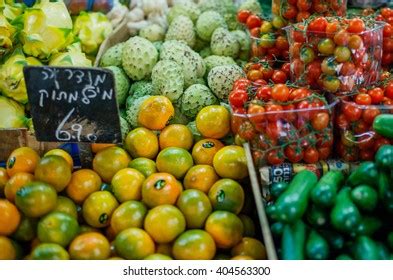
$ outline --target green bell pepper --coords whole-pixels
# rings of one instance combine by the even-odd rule
[[[330,171],[324,175],[319,181],[315,187],[311,191],[311,200],[317,205],[321,207],[331,207],[334,203],[338,190],[341,186],[344,181],[344,175],[339,171]]]
[[[380,147],[375,156],[375,159],[377,167],[381,169],[386,171],[390,171],[393,170],[393,145],[385,145],[381,147]]]
[[[391,114],[382,114],[380,115],[379,115],[374,119],[373,126],[374,131],[380,135],[386,137],[390,139],[393,139],[393,115]]]
[[[378,177],[379,175],[377,167],[375,163],[373,162],[367,161],[369,162],[365,162],[361,163],[357,169],[351,173],[347,180],[347,184],[350,186],[357,186],[361,184],[365,184],[371,186],[376,186],[378,181]]]

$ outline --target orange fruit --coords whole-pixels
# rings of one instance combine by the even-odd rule
[[[6,184],[9,179],[9,177],[5,168],[0,167],[0,195],[1,197],[4,192],[4,189]]]
[[[109,147],[113,147],[117,145],[109,143],[108,143],[92,143],[91,146],[92,153],[96,154],[97,153],[100,151]]]
[[[208,193],[210,189],[219,178],[215,171],[213,167],[209,165],[195,165],[189,169],[184,178],[183,184],[185,189],[196,189],[201,191],[205,193]]]
[[[137,170],[142,173],[145,177],[147,177],[157,172],[156,165],[155,161],[152,160],[147,158],[136,158],[129,163],[128,167],[133,168]]]
[[[76,237],[79,231],[79,226],[78,222],[76,218],[64,213],[60,212],[51,212],[40,220],[38,224],[37,230],[37,234],[39,239],[42,243],[53,243],[58,244],[64,247],[68,246],[72,240]]]
[[[16,206],[22,211],[25,216],[35,218],[40,217],[52,211],[56,208],[57,202],[57,193],[55,189],[47,183],[41,182],[30,182],[17,191],[15,201]]]
[[[155,246],[154,242],[147,232],[141,229],[137,228],[130,228],[125,230],[124,230],[117,235],[114,244],[116,252],[119,256],[125,259],[132,260],[141,260],[155,253]]]
[[[110,254],[110,246],[109,242],[105,236],[99,233],[93,232],[88,233],[84,233],[78,236],[73,240],[68,249],[71,259],[78,260],[103,260],[109,258]]]
[[[185,232],[178,237],[174,243],[173,248],[173,254],[176,260],[211,260],[214,258],[216,251],[216,246],[214,241],[210,234],[203,230],[193,229],[195,230],[189,230]]]
[[[244,237],[236,246],[232,248],[231,252],[232,256],[248,256],[254,259],[259,260],[263,260],[267,259],[267,256],[265,246],[258,240],[254,238]]]
[[[124,142],[124,146],[126,150],[130,153],[131,157],[136,158],[143,157],[153,159],[157,156],[159,149],[159,144],[157,136],[153,132],[148,129],[141,127],[142,128],[137,128],[133,130],[128,133]]]
[[[247,177],[248,175],[247,161],[245,153],[244,148],[238,146],[230,145],[232,146],[227,146],[218,151],[214,157],[213,165],[217,173],[220,177],[233,179],[235,180],[239,180]]]
[[[211,105],[204,108],[197,114],[196,121],[196,125],[198,130],[205,138],[209,138],[218,139],[225,137],[230,131],[230,114],[228,110],[224,107],[219,105]]]
[[[147,257],[143,259],[145,260],[173,260],[172,258],[166,255],[160,254],[156,254],[158,253],[150,255]]]
[[[98,191],[89,195],[87,199],[83,202],[83,216],[88,225],[96,228],[100,228],[108,226],[110,222],[111,216],[114,211],[118,206],[118,203],[114,196],[108,191]]]
[[[26,184],[31,182],[34,180],[34,176],[30,173],[24,172],[18,172],[11,177],[6,184],[4,190],[5,197],[11,202],[15,202],[15,200],[16,192]]]
[[[0,199],[0,235],[9,235],[16,231],[19,225],[21,217],[19,212],[15,205],[5,199]]]
[[[168,204],[174,205],[182,191],[182,187],[181,183],[177,181],[175,177],[167,173],[156,173],[149,176],[144,182],[142,186],[142,200],[147,206],[151,208],[155,207],[159,205]]]
[[[120,170],[113,176],[112,181],[112,191],[115,196],[120,203],[130,200],[141,200],[141,193],[142,185],[145,179],[142,173],[135,169],[131,168],[126,168],[121,170]]]
[[[138,116],[138,123],[144,127],[153,130],[161,130],[165,127],[169,120],[173,117],[175,112],[173,106],[171,102],[167,97],[163,96],[151,96],[144,101],[140,106]]]
[[[130,158],[126,151],[119,147],[109,147],[97,153],[93,160],[93,170],[98,173],[102,180],[107,183],[110,183],[113,177],[118,171],[127,167],[130,161]]]
[[[78,219],[78,213],[77,208],[75,204],[70,198],[63,196],[58,196],[57,200],[57,204],[55,209],[53,211],[64,213],[69,215],[76,219]]]
[[[249,256],[241,255],[233,257],[232,256],[231,260],[255,260],[255,259]]]
[[[12,234],[12,238],[18,241],[26,242],[31,241],[36,237],[36,233],[37,225],[38,222],[37,219],[31,218],[24,216],[22,216],[18,227],[16,231]]]
[[[0,236],[0,260],[12,260],[16,259],[16,250],[12,243],[11,239],[8,238],[4,236]]]
[[[49,151],[43,156],[45,157],[51,155],[56,155],[64,158],[67,162],[71,169],[72,172],[73,168],[73,160],[70,154],[64,150],[62,149],[53,149]]]
[[[181,233],[185,231],[186,227],[186,221],[182,213],[179,209],[174,206],[170,205],[160,205],[150,210],[147,215],[144,222],[144,228],[146,231],[153,239],[157,243],[168,243],[174,241]]]
[[[237,214],[239,214],[243,207],[245,199],[245,195],[243,189],[241,185],[235,181],[231,179],[221,179],[214,184],[210,190],[208,194],[209,198],[214,210],[222,210],[231,212]]]
[[[214,211],[208,218],[205,225],[205,229],[213,238],[218,248],[223,249],[228,249],[233,247],[239,243],[242,239],[243,235],[243,225],[240,219],[234,214],[230,212],[226,211]]]
[[[158,154],[156,161],[157,168],[159,172],[169,173],[176,177],[177,179],[181,179],[193,165],[193,160],[191,154],[187,150],[180,148],[175,147],[171,147],[163,150]]]
[[[67,194],[74,202],[78,204],[82,204],[87,197],[92,193],[99,190],[102,183],[101,179],[98,174],[94,171],[89,169],[81,169],[72,173],[71,179],[66,189]]]
[[[123,230],[129,228],[142,228],[145,217],[147,213],[147,209],[145,205],[141,202],[131,200],[133,201],[128,201],[123,203],[114,211],[112,215],[110,224],[115,234],[117,234]]]
[[[64,248],[57,244],[49,243],[42,243],[44,244],[40,244],[36,247],[34,249],[31,253],[31,259],[34,260],[69,260],[69,255],[67,251]]]
[[[42,158],[39,162],[36,168],[35,173],[35,179],[39,181],[45,182],[51,185],[55,188],[57,192],[60,192],[66,188],[71,179],[71,170],[69,165],[66,160],[62,157],[55,155],[50,155]]]
[[[188,229],[192,229],[203,228],[204,225],[207,218],[212,212],[212,207],[208,197],[205,193],[195,189],[191,189],[183,192],[180,196],[177,202],[177,206],[185,217]]]
[[[13,151],[9,157],[7,161],[6,167],[7,173],[10,177],[19,172],[35,173],[34,172],[40,158],[38,154],[32,149],[28,147],[22,147]]]
[[[184,125],[180,124],[173,124],[164,128],[161,132],[159,136],[159,143],[161,150],[162,150],[169,147],[175,147],[182,148],[186,150],[192,149],[191,148],[193,144],[193,137],[192,133],[188,127]]]
[[[172,243],[160,243],[162,244],[157,244],[156,249],[156,254],[166,255],[167,256],[172,257]]]
[[[244,228],[244,232],[243,236],[248,237],[254,237],[256,233],[255,225],[253,221],[249,216],[242,214],[238,216],[241,220],[243,224]]]
[[[204,139],[199,141],[194,145],[194,146],[192,150],[192,154],[195,164],[202,165],[209,165],[213,166],[213,160],[215,155],[220,149],[224,147],[224,144],[219,141],[220,140],[212,139]]]

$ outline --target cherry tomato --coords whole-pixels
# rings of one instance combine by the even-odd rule
[[[296,20],[297,22],[301,22],[307,19],[311,16],[310,12],[306,11],[300,11],[297,15]]]
[[[326,29],[326,33],[327,37],[332,38],[333,38],[338,28],[338,22],[334,21],[332,22],[327,23]]]
[[[302,47],[300,51],[300,57],[301,61],[302,61],[306,64],[311,63],[315,58],[315,54],[312,48],[308,47]]]
[[[346,46],[349,42],[350,35],[344,30],[339,30],[334,36],[334,41],[336,45],[341,46]]]
[[[360,159],[363,161],[370,161],[374,160],[374,157],[375,153],[371,150],[361,150],[359,154]]]
[[[340,80],[337,78],[332,76],[328,76],[323,79],[323,83],[324,89],[328,91],[329,92],[333,93],[338,91],[340,87]]]
[[[264,21],[261,26],[260,28],[260,32],[263,33],[269,33],[273,32],[273,27],[272,23],[268,21]]]
[[[359,120],[362,116],[362,111],[359,107],[354,104],[350,103],[346,103],[348,104],[343,105],[343,113],[348,121],[351,122],[353,122]]]
[[[281,114],[277,112],[279,112],[283,111],[283,109],[281,105],[273,104],[267,104],[265,108],[266,113],[268,113],[267,116],[268,121],[273,122],[275,122],[280,119],[281,115]]]
[[[383,37],[388,38],[388,37],[392,37],[393,35],[393,29],[392,25],[391,25],[388,23],[386,23],[383,30]]]
[[[283,17],[279,16],[273,16],[272,23],[272,24],[276,29],[280,29],[286,26],[287,22],[286,21]]]
[[[268,33],[267,34],[263,34],[260,39],[259,44],[262,47],[267,49],[272,48],[274,47],[276,40],[274,34]]]
[[[251,15],[247,18],[246,23],[247,27],[250,29],[256,28],[261,26],[262,22],[261,18],[259,16],[253,15]]]
[[[282,15],[285,18],[289,20],[296,18],[298,11],[296,7],[290,4],[288,4],[283,8]]]
[[[387,139],[382,137],[378,139],[375,142],[374,147],[374,151],[377,152],[381,146],[388,145],[390,145],[390,141]]]
[[[393,52],[393,38],[384,38],[383,41],[383,51],[386,52]]]
[[[334,58],[335,57],[327,57],[322,61],[321,68],[322,72],[327,75],[334,75],[336,74],[337,64]]]
[[[323,55],[332,55],[334,52],[335,48],[335,44],[333,40],[329,38],[324,38],[323,40],[322,38],[318,44],[318,51]]]
[[[283,119],[287,120],[288,122],[292,122],[292,123],[296,121],[297,117],[297,115],[295,111],[294,111],[296,108],[294,104],[287,104],[289,105],[284,105],[282,106],[284,111]]]
[[[262,72],[263,76],[263,77],[265,80],[269,80],[271,79],[274,72],[274,69],[266,62],[267,63],[263,63],[263,64],[260,71]]]
[[[305,150],[304,155],[304,160],[305,162],[310,164],[317,163],[319,159],[319,155],[318,150],[312,147],[309,147]]]
[[[251,14],[251,12],[247,10],[240,10],[237,15],[237,20],[241,23],[245,24],[247,21],[247,20]]]
[[[236,91],[232,91],[229,96],[229,101],[232,107],[243,107],[245,103],[246,103],[248,99],[248,95],[247,91],[243,90],[234,90]]]
[[[265,101],[269,101],[271,99],[272,91],[271,87],[267,85],[259,87],[256,93],[256,99]]]
[[[389,82],[385,88],[385,96],[391,99],[393,99],[393,82],[390,82],[390,84]]]
[[[262,106],[255,104],[251,104],[248,109],[247,113],[249,116],[250,121],[255,125],[260,125],[265,119],[265,108]]]
[[[263,75],[261,71],[257,70],[250,70],[247,74],[247,78],[251,81],[255,81],[259,79],[262,79],[263,77]]]
[[[288,50],[289,48],[289,44],[287,38],[284,36],[279,36],[276,39],[276,41],[275,45],[277,49],[282,51],[283,50]]]
[[[291,146],[287,146],[284,151],[285,156],[289,161],[293,163],[297,163],[301,161],[303,159],[304,153],[302,148],[296,145],[289,145]]]
[[[290,67],[291,67],[289,62],[287,62],[283,64],[281,68],[282,71],[286,73],[285,74],[287,75],[288,78],[290,75]]]
[[[254,127],[251,122],[247,120],[248,121],[243,121],[239,127],[238,132],[237,132],[240,137],[246,140],[250,140],[254,138],[255,137],[257,132],[255,131]]]
[[[261,79],[259,79],[257,80],[253,82],[252,81],[252,85],[258,87],[263,86],[269,84],[265,81],[267,80]]]
[[[392,9],[385,7],[386,8],[382,8],[380,11],[381,15],[385,18],[388,18],[393,16],[393,9]]]
[[[276,141],[280,136],[281,128],[281,122],[275,121],[277,122],[268,122],[266,126],[265,132],[269,139],[270,140]]]
[[[377,87],[372,89],[371,88],[368,92],[368,95],[371,97],[372,103],[376,105],[381,103],[383,101],[384,97],[384,92],[381,88]]]
[[[290,94],[289,92],[289,88],[284,84],[277,84],[273,86],[272,91],[272,98],[277,101],[282,102],[286,102],[288,99]]]
[[[345,76],[350,76],[356,73],[356,68],[354,64],[352,62],[348,61],[342,64],[340,71],[340,75]]]
[[[355,50],[362,48],[363,42],[362,38],[358,35],[352,35],[349,37],[348,46],[349,48]]]
[[[354,131],[356,135],[362,134],[370,130],[370,125],[365,122],[365,121],[361,119],[354,123],[353,127],[353,131]]]
[[[331,147],[322,147],[318,149],[319,155],[319,160],[326,160],[330,157],[331,151]]]
[[[273,74],[271,78],[271,80],[275,83],[284,83],[286,82],[288,78],[284,71],[280,70],[274,70]]]
[[[312,127],[316,130],[321,131],[328,127],[330,118],[328,113],[324,112],[319,112],[321,113],[318,113],[313,117],[311,121]]]
[[[372,99],[369,94],[363,93],[359,93],[361,94],[356,95],[355,100],[356,103],[360,105],[370,105],[372,103]]]
[[[258,27],[256,27],[252,29],[251,28],[250,33],[252,38],[259,38],[260,36],[260,28]]]
[[[284,158],[281,151],[280,152],[277,150],[272,150],[267,153],[267,162],[272,165],[278,165],[283,163],[284,162]]]
[[[241,78],[241,79],[236,80],[233,86],[233,90],[239,89],[242,90],[247,90],[247,88],[251,85],[251,81],[245,78]]]
[[[316,18],[310,22],[307,28],[307,29],[308,34],[310,32],[315,33],[313,32],[321,33],[325,33],[328,22],[325,17],[318,17]],[[309,2],[311,6],[311,1],[309,1]],[[304,10],[305,11],[309,9]],[[314,36],[316,35],[314,34],[313,34]]]
[[[359,18],[354,18],[349,21],[349,26],[348,24],[347,30],[349,33],[353,33],[358,34],[364,31],[365,29],[365,24],[363,20]]]
[[[337,62],[341,63],[345,62],[349,60],[351,56],[351,50],[350,52],[349,48],[342,46],[337,46],[334,52],[335,58]]]
[[[363,111],[362,117],[365,122],[371,125],[373,122],[376,116],[380,115],[381,113],[379,109],[375,107],[371,107],[366,109]]]

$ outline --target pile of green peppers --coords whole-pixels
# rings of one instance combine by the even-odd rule
[[[393,145],[385,145],[380,148],[376,154],[374,162],[364,162],[346,178],[340,171],[329,171],[319,180],[313,172],[305,170],[297,174],[290,183],[276,183],[271,186],[271,192],[274,201],[266,206],[266,211],[269,218],[272,232],[280,258],[286,260],[301,260],[305,259],[318,260],[329,260],[333,259],[348,260],[352,259],[367,260],[380,260],[393,259]]]

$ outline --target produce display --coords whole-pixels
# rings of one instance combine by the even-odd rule
[[[58,1],[40,0],[25,4],[9,0],[0,2],[0,139],[0,207],[0,259],[55,260],[249,260],[275,259],[275,250],[279,259],[341,260],[348,259],[387,260],[393,256],[393,231],[390,220],[393,209],[393,98],[393,10],[387,5],[376,11],[354,9],[342,0],[273,0],[267,9],[267,1],[247,0],[206,0]],[[112,73],[114,81],[105,84],[111,94],[97,86],[96,97],[116,96],[104,115],[111,113],[111,120],[97,122],[94,133],[84,137],[92,143],[70,143],[40,142],[34,137],[47,134],[45,125],[39,127],[34,111],[37,105],[29,102],[23,70],[25,66],[93,67],[95,73]],[[71,130],[69,141],[81,141],[80,134],[89,133],[78,121],[90,113],[103,115],[99,106],[85,106],[77,118],[70,117],[75,108],[61,121],[61,112],[49,112],[50,120],[64,132]],[[265,210],[270,224],[259,224]],[[275,244],[263,244],[261,240],[269,240],[271,233]],[[99,130],[100,138],[90,137]],[[65,81],[58,89],[71,85]]]
[[[340,171],[330,171],[318,181],[315,174],[307,170],[298,173],[289,184],[285,183],[276,183],[271,186],[271,190],[274,200],[266,209],[272,223],[271,227],[273,235],[278,245],[280,257],[287,260],[300,259],[322,260],[327,259],[348,260],[352,259],[369,260],[390,260],[393,247],[392,240],[393,234],[390,219],[392,208],[391,192],[393,191],[391,174],[393,163],[393,145],[384,145],[377,152],[373,161],[364,161],[352,173],[345,177]]]

